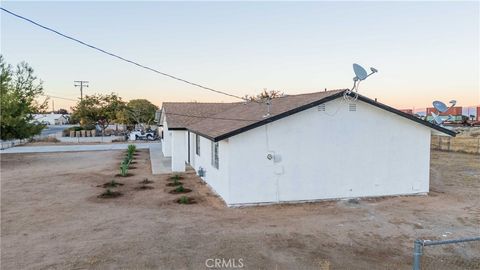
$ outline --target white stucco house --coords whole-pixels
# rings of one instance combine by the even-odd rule
[[[194,168],[204,181],[230,206],[271,203],[311,201],[329,199],[416,194],[426,194],[429,190],[430,146],[431,132],[455,137],[455,132],[430,123],[361,95],[354,101],[346,101],[343,97],[345,89],[306,94],[285,96],[271,100],[270,115],[266,105],[252,102],[246,103],[163,103],[161,121],[163,132],[162,144],[163,154],[172,158],[172,171],[183,172],[187,163]]]
[[[33,116],[33,120],[42,124],[53,125],[63,125],[68,124],[69,120],[68,115],[49,113],[51,114],[34,114]]]

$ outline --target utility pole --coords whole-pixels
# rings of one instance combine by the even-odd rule
[[[55,113],[54,101],[52,98],[52,113]]]
[[[74,81],[74,86],[76,87],[80,87],[81,102],[83,99],[83,87],[88,87],[88,83],[90,82],[87,81]]]

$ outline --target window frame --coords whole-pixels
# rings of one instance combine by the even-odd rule
[[[200,156],[201,151],[200,150],[200,135],[196,134],[195,135],[195,152],[197,156]]]
[[[219,144],[220,143],[211,141],[211,164],[213,168],[219,169]]]

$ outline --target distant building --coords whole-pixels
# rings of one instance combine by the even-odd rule
[[[427,119],[425,120],[429,121],[433,120],[433,116],[431,115],[432,111],[434,114],[441,116],[439,117],[446,120],[451,114],[452,118],[449,120],[452,121],[457,121],[461,122],[462,120],[462,107],[456,107],[448,108],[450,109],[443,113],[438,112],[435,108],[431,107],[429,108],[427,108]]]
[[[480,121],[480,106],[476,108],[476,120],[479,121]]]
[[[401,112],[407,113],[413,115],[413,110],[411,109],[402,109],[399,111],[403,111]]]
[[[68,115],[51,113],[49,114],[35,114],[33,115],[34,119],[33,121],[41,124],[52,125],[63,125],[68,124],[69,120],[69,119]]]

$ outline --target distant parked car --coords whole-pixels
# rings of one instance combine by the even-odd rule
[[[130,140],[147,140],[152,141],[156,139],[157,137],[155,132],[153,131],[148,130],[146,131],[138,130],[134,130],[129,133],[128,138]]]

